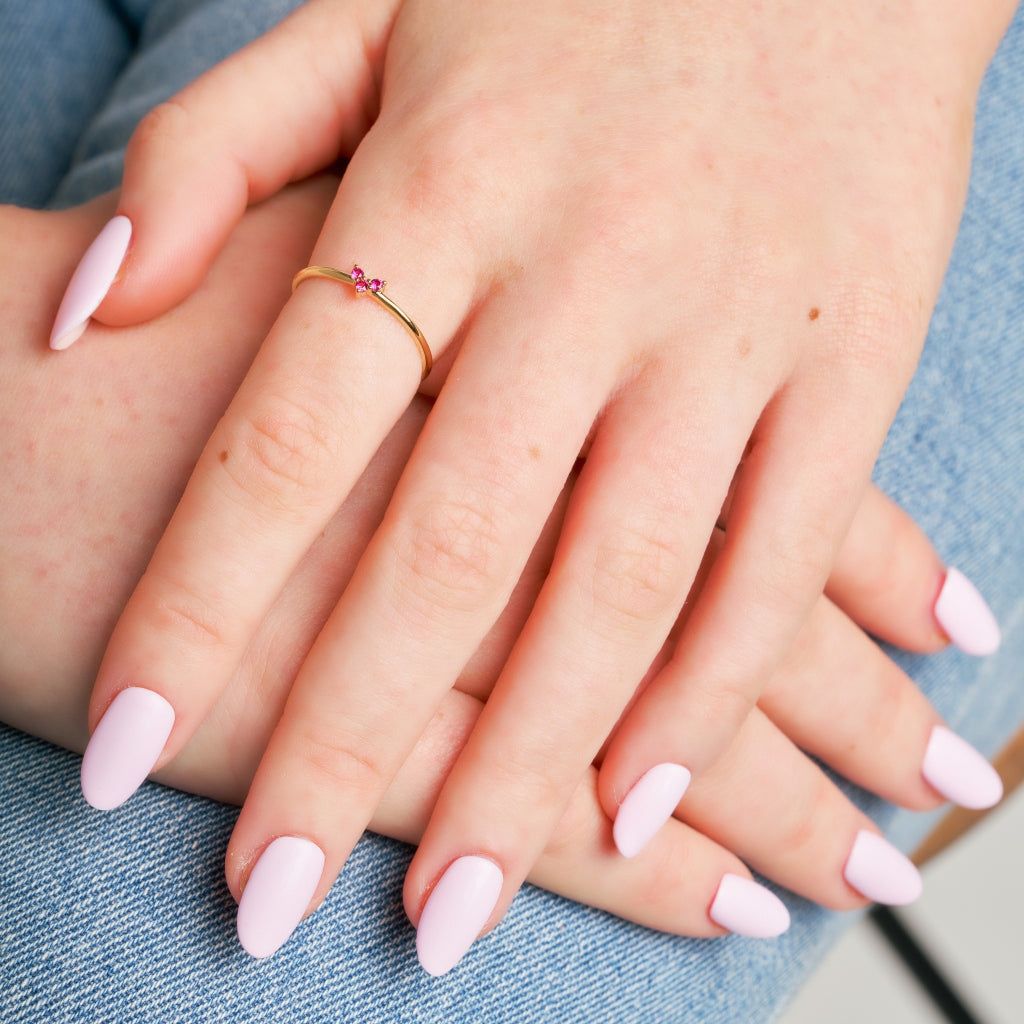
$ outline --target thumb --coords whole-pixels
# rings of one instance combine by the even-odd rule
[[[50,341],[52,349],[65,349],[82,335],[91,317],[110,326],[137,324],[171,309],[196,289],[248,206],[352,153],[378,113],[378,83],[397,2],[378,4],[349,0],[312,0],[267,34],[215,67],[145,117],[129,141],[118,211],[86,252],[72,278],[57,315]]]

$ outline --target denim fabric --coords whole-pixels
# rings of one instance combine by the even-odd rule
[[[121,70],[132,54],[134,30],[106,0],[81,0],[75,3],[31,3],[26,0],[5,0],[0,7],[0,201],[35,208],[44,206],[70,167],[82,131],[104,103]]]
[[[527,886],[495,933],[477,944],[458,970],[433,980],[418,968],[400,894],[409,849],[373,835],[364,838],[323,907],[275,958],[258,964],[240,950],[234,936],[234,904],[223,882],[222,859],[236,810],[149,784],[125,808],[105,816],[89,810],[79,796],[77,757],[0,726],[0,1021],[261,1022],[528,1022],[532,1024],[752,1024],[772,1020],[853,916],[833,914],[785,894],[793,915],[793,929],[779,940],[687,940],[653,933]],[[987,595],[1005,629],[999,654],[981,661],[950,651],[932,658],[895,655],[960,733],[992,753],[1024,722],[1024,690],[1018,677],[1024,660],[1024,410],[1024,362],[1020,326],[1024,319],[1024,134],[1018,129],[1024,86],[1024,17],[1019,15],[986,81],[977,124],[976,161],[964,221],[921,364],[879,462],[876,481],[915,515],[949,562],[965,570]],[[28,194],[70,202],[116,185],[121,149],[136,118],[202,68],[278,19],[290,3],[169,0],[112,5],[7,3],[0,10],[0,201]],[[937,817],[905,813],[847,786],[847,790],[905,850],[918,843]],[[83,84],[64,81],[91,68],[93,92],[82,94],[78,137],[68,116],[51,137],[37,121],[63,110]],[[39,58],[73,20],[65,8],[75,8],[78,56],[57,61]],[[138,47],[125,66],[124,41],[135,39]],[[40,156],[52,145],[57,151],[49,164]]]

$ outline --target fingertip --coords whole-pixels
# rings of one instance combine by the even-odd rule
[[[131,224],[132,231],[120,271],[98,298],[92,316],[109,327],[141,324],[173,308],[197,289],[250,202],[247,172],[231,151],[228,140],[220,136],[204,117],[191,114],[183,102],[168,101],[151,110],[137,127],[128,145],[116,219]]]
[[[438,880],[424,905],[418,922],[416,946],[419,963],[428,974],[435,977],[445,974],[457,965],[480,935],[498,902],[504,882],[504,873],[494,861],[486,857],[469,855],[453,861]]]
[[[692,773],[684,766],[673,763],[661,763],[648,770],[632,787],[620,805],[615,815],[613,829],[613,839],[620,854],[628,858],[637,857],[672,816],[690,783]]]
[[[922,765],[922,775],[929,785],[944,798],[962,807],[973,810],[983,810],[995,806],[1002,798],[1004,789],[1001,777],[984,756],[965,740],[943,725],[936,725],[932,730]]]
[[[133,192],[123,191],[118,216],[134,225],[132,239],[121,269],[91,315],[98,321],[110,327],[129,326],[149,321],[176,307],[198,289],[247,209],[248,197],[244,184],[233,183],[228,172],[221,181],[205,181],[201,174],[183,175],[173,194],[162,195],[161,182],[147,182]]]
[[[56,323],[51,334],[49,345],[52,351],[64,351],[81,338],[88,326],[89,318],[86,318],[77,323],[65,328]]]
[[[135,686],[122,690],[109,706],[93,732],[83,756],[81,771],[81,787],[83,796],[92,807],[101,810],[111,810],[126,802],[142,784],[153,769],[163,751],[174,724],[175,714],[173,706],[159,694],[149,689]]]
[[[999,625],[993,613],[977,588],[961,571],[950,567],[946,572],[933,607],[935,619],[947,637],[961,650],[968,654],[981,657],[993,654],[1001,645],[1001,633]]]
[[[710,919],[716,924],[732,933],[753,938],[775,938],[787,931],[791,922],[789,911],[781,899],[775,893],[750,878],[730,873],[723,876],[708,912]]]
[[[117,215],[108,221],[86,250],[73,273],[64,294],[57,312],[49,340],[50,348],[55,351],[66,350],[83,335],[91,319],[121,272],[133,236],[133,224],[127,216]]]
[[[255,958],[264,959],[276,953],[290,937],[305,916],[322,877],[326,860],[323,850],[310,840],[295,836],[279,836],[268,845],[255,864],[239,900],[236,929],[239,941],[245,951]]]
[[[868,900],[890,906],[905,906],[918,899],[923,889],[923,881],[917,868],[907,857],[879,834],[863,828],[857,834],[843,869],[843,875],[848,885],[858,894]]]

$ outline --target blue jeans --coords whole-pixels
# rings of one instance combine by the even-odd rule
[[[274,959],[257,963],[244,954],[234,938],[234,904],[222,879],[222,857],[236,813],[234,809],[150,784],[116,815],[97,815],[78,796],[78,757],[0,726],[0,1019],[7,1021],[178,1021],[493,1022],[753,1024],[773,1019],[854,915],[833,914],[786,894],[794,925],[780,940],[690,940],[654,933],[527,885],[494,935],[479,942],[455,972],[436,980],[420,971],[400,899],[408,848],[371,834],[364,837],[323,907]],[[1004,627],[1004,645],[998,655],[979,662],[952,650],[930,658],[894,654],[959,733],[992,753],[1024,722],[1024,586],[1024,343],[1024,134],[1018,129],[1024,88],[1024,17],[1018,17],[985,82],[977,126],[976,162],[964,220],[921,364],[879,462],[875,480],[915,515],[950,564],[961,566],[985,593]],[[62,3],[6,0],[0,10],[0,201],[65,206],[116,186],[124,143],[142,112],[274,22],[295,4],[285,0],[93,0]],[[904,850],[914,847],[935,822],[935,816],[912,815],[846,785],[847,790]]]

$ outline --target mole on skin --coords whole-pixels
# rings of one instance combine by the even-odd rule
[[[809,311],[808,316],[808,320],[813,321],[818,318],[820,312],[818,308],[814,307]]]

